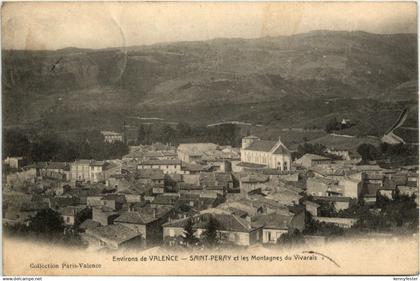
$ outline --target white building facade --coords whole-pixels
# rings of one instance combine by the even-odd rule
[[[249,136],[242,139],[241,157],[241,162],[248,163],[263,165],[267,166],[268,168],[279,169],[283,171],[287,171],[291,169],[291,162],[292,162],[290,150],[282,143],[280,139],[276,142],[274,141],[269,141],[261,140],[257,137],[253,136]]]

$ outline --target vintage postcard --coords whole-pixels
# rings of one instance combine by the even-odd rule
[[[2,79],[2,216],[3,274],[8,276],[157,275],[419,275],[419,174],[417,2],[357,2],[4,2],[1,9]]]

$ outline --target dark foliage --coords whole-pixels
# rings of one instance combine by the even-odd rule
[[[73,136],[62,136],[52,132],[46,132],[39,134],[30,131],[14,130],[6,130],[4,133],[5,144],[4,142],[4,156],[22,156],[30,162],[51,161],[59,161],[70,162],[79,159],[93,159],[100,160],[120,158],[124,155],[128,153],[128,146],[121,142],[111,143],[106,143],[99,131],[83,131],[79,132]]]
[[[191,218],[187,221],[187,222],[184,228],[184,235],[183,239],[184,243],[188,246],[192,246],[199,240],[195,237],[194,232],[195,232],[193,228],[194,224]]]
[[[63,219],[59,214],[51,209],[46,209],[48,210],[43,210],[39,212],[33,217],[29,218],[28,230],[31,232],[49,234],[58,233],[62,233],[64,229]]]
[[[390,163],[401,165],[410,165],[418,163],[418,146],[403,144],[397,144],[393,145],[384,143],[377,147],[371,144],[363,143],[358,147],[357,152],[361,155],[363,163],[364,162],[375,160],[380,162],[388,159]]]
[[[92,217],[92,209],[90,208],[85,208],[76,214],[75,219],[74,228],[77,229],[85,220],[93,218]]]
[[[180,143],[197,142],[212,142],[221,145],[229,145],[238,146],[241,142],[241,138],[240,129],[235,125],[231,124],[227,124],[211,127],[196,126],[192,127],[186,123],[179,123],[176,127],[165,125],[156,125],[152,126],[146,125],[140,125],[138,131],[138,144],[151,144],[157,142],[166,143],[175,145]]]
[[[299,245],[304,244],[305,241],[303,235],[299,230],[295,229],[293,232],[289,233],[284,233],[276,240],[277,244],[284,246],[288,246],[290,247]]]
[[[374,145],[370,144],[367,144],[363,143],[357,148],[357,152],[361,155],[362,159],[362,161],[371,161],[377,159],[378,155],[379,155],[377,149]]]
[[[308,235],[332,236],[338,236],[343,235],[344,231],[343,229],[333,224],[315,221],[310,213],[306,213],[306,227],[304,231],[303,230],[303,234]]]
[[[219,239],[217,231],[218,223],[216,219],[210,216],[208,221],[206,225],[206,229],[203,234],[204,245],[205,245],[210,248],[212,248],[216,246],[220,242]]]

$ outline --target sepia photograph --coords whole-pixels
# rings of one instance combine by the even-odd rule
[[[417,2],[333,2],[41,2],[6,2],[1,7],[2,205],[2,274],[6,276],[70,276],[289,275],[398,275],[419,277],[419,147]]]

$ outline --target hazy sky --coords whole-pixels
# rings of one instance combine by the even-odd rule
[[[293,34],[322,29],[335,30],[360,30],[376,33],[398,33],[417,32],[416,9],[416,2],[310,2],[274,2],[268,3],[232,2],[228,3],[202,2],[163,2],[136,3],[132,2],[118,3],[102,3],[96,2],[74,3],[65,2],[57,3],[27,3],[4,3],[2,10],[2,39],[3,49],[57,49],[67,47],[97,48],[139,45],[163,42],[201,40],[223,37],[235,37],[250,38]]]

